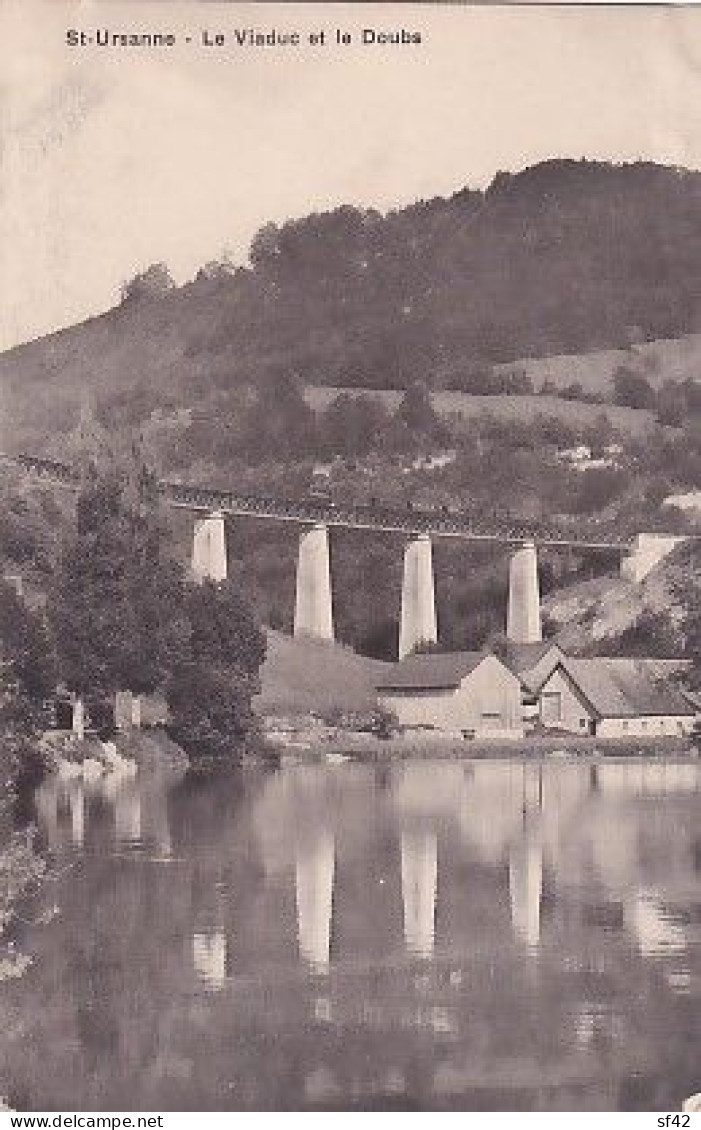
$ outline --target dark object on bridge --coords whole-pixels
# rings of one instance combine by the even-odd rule
[[[63,697],[58,697],[53,705],[54,723],[56,729],[61,730],[71,730],[73,725],[73,705],[69,698]]]
[[[316,502],[321,502],[327,505],[333,506],[333,499],[331,490],[328,485],[313,484],[308,491],[308,498]]]

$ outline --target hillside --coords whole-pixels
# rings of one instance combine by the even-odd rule
[[[696,569],[688,546],[682,545],[663,561],[641,582],[636,584],[618,576],[605,576],[568,585],[548,595],[543,602],[543,610],[550,622],[559,643],[566,651],[606,653],[615,649],[615,642],[622,634],[627,640],[624,651],[640,646],[642,652],[661,655],[678,653],[673,641],[667,638],[666,621],[679,627],[684,617],[678,594],[678,586],[688,582]],[[640,639],[629,638],[637,626]],[[651,639],[645,639],[642,633],[649,633]]]
[[[531,421],[540,416],[547,416],[574,428],[593,426],[604,414],[614,428],[632,435],[643,433],[653,425],[655,420],[653,412],[647,409],[634,409],[612,404],[598,404],[566,399],[552,395],[481,395],[449,390],[439,390],[432,394],[432,405],[440,416],[456,415],[466,422],[486,413],[503,421]],[[315,410],[327,408],[339,395],[364,396],[379,399],[391,410],[396,410],[402,399],[402,389],[363,390],[317,386],[308,386],[304,391],[306,402]],[[588,360],[596,366],[597,354],[573,358],[583,370]]]
[[[701,225],[701,174],[642,164],[618,167],[588,162],[552,161],[512,176],[499,176],[485,192],[464,191],[386,215],[346,208],[263,229],[252,243],[250,268],[210,264],[188,286],[173,287],[164,268],[154,267],[132,281],[120,306],[85,323],[0,355],[0,449],[42,451],[63,459],[137,454],[164,476],[292,498],[322,488],[334,500],[453,509],[573,529],[594,521],[599,531],[686,530],[694,520],[661,507],[664,498],[697,490],[701,479],[701,413],[697,411],[701,350],[701,258],[693,252]],[[396,655],[402,537],[369,537],[334,529],[331,548],[337,637],[359,653],[383,659]],[[435,552],[441,643],[453,649],[480,647],[504,629],[508,552],[504,546],[444,542]],[[228,526],[229,565],[267,626],[285,631],[291,628],[298,529],[241,518]],[[34,573],[39,591],[45,582],[65,516],[51,491],[4,476],[0,520],[0,562],[10,575]],[[601,402],[621,368],[645,378],[648,393],[671,381],[690,382],[676,419],[663,418],[655,398],[636,408]],[[590,555],[543,553],[540,570],[547,594],[612,571],[617,563]],[[178,555],[187,563],[191,552],[191,517],[171,515]],[[346,687],[357,687],[358,663],[350,658]],[[309,669],[325,676],[324,663],[310,655]],[[313,681],[294,692],[302,697],[316,693]],[[270,654],[283,663],[285,643]]]
[[[351,711],[370,710],[376,701],[375,681],[387,664],[358,655],[347,647],[310,640],[295,639],[276,631],[269,630],[267,655],[261,670],[262,692],[255,700],[257,709],[268,714],[323,712],[333,707]]]
[[[334,707],[350,711],[369,711],[376,701],[375,685],[387,663],[365,657],[342,645],[297,639],[277,631],[267,630],[268,650],[261,672],[262,691],[256,700],[257,710],[268,715],[298,714],[308,712],[323,713]],[[678,619],[681,611],[674,595],[674,583],[689,568],[682,551],[660,565],[640,584],[636,585],[615,576],[605,576],[569,584],[545,597],[543,604],[544,613],[554,629],[559,643],[569,653],[616,653],[617,637],[643,619],[671,613],[673,620]],[[653,654],[665,655],[664,642],[658,636]],[[647,641],[641,641],[643,649],[648,654]]]
[[[87,395],[107,416],[118,407],[137,421],[158,405],[204,402],[220,389],[251,387],[293,377],[305,384],[400,389],[422,379],[431,387],[476,392],[503,378],[504,367],[557,386],[574,382],[606,394],[618,363],[641,370],[653,385],[669,376],[698,378],[701,260],[695,250],[701,226],[701,174],[642,163],[620,166],[594,162],[557,160],[542,163],[515,175],[500,173],[486,191],[462,190],[449,199],[435,198],[385,215],[348,207],[262,229],[252,242],[250,267],[233,270],[225,264],[207,264],[191,284],[171,287],[166,271],[144,272],[120,306],[84,323],[0,355],[0,394],[4,411],[2,447],[41,445],[48,435],[69,431]],[[679,344],[646,346],[661,339],[679,339]]]

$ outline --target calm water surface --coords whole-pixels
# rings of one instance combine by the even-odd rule
[[[365,1109],[679,1109],[683,1097],[701,1089],[701,772],[697,764],[514,762],[298,767],[243,780],[103,782],[46,782],[36,796],[37,816],[52,872],[15,935],[15,952],[33,958],[25,977],[0,983],[0,1088],[19,1109],[67,1110]]]

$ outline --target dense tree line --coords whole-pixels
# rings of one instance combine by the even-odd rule
[[[701,226],[701,175],[642,163],[617,167],[593,161],[548,161],[515,175],[499,174],[485,192],[465,190],[448,199],[434,199],[383,216],[349,207],[261,229],[251,247],[251,269],[200,280],[191,289],[206,288],[222,313],[217,325],[194,327],[189,356],[231,359],[233,381],[255,372],[256,382],[287,368],[313,383],[375,387],[402,387],[425,378],[432,386],[473,389],[481,371],[495,363],[526,357],[628,346],[631,342],[686,333],[699,327],[701,271],[689,234]]]
[[[662,424],[677,428],[682,427],[690,420],[698,419],[701,415],[701,381],[689,377],[683,380],[664,380],[659,387],[654,387],[645,374],[623,364],[617,368],[613,376],[613,401],[619,405],[635,409],[649,409],[655,412],[658,420]]]
[[[28,738],[47,719],[42,712],[59,684],[84,700],[97,726],[113,721],[114,696],[120,689],[139,694],[160,690],[166,695],[172,732],[191,755],[234,759],[242,754],[256,727],[250,700],[258,689],[257,674],[265,653],[265,637],[248,603],[233,583],[195,585],[174,554],[170,532],[158,505],[153,476],[135,463],[128,468],[110,462],[87,476],[78,497],[74,516],[63,528],[58,554],[47,585],[43,610],[33,612],[11,584],[0,585],[0,629],[2,672],[0,710],[4,727]]]

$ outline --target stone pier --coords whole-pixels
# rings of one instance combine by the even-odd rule
[[[402,589],[398,659],[402,659],[422,644],[436,643],[438,638],[435,599],[435,591],[431,541],[428,535],[423,534],[409,542],[405,549]]]
[[[192,572],[196,581],[201,582],[208,580],[218,583],[227,578],[227,559],[224,515],[219,511],[214,511],[202,519],[197,520],[194,528],[192,562]]]
[[[294,636],[333,641],[334,635],[328,530],[324,524],[317,524],[310,530],[303,533],[300,538],[296,584],[296,596],[294,620]]]
[[[85,708],[83,698],[77,695],[72,695],[72,706],[73,710],[72,721],[72,732],[79,741],[83,741],[85,736]]]
[[[534,542],[527,542],[513,554],[510,564],[506,639],[514,643],[524,644],[541,642],[542,635],[538,573],[537,552]]]

